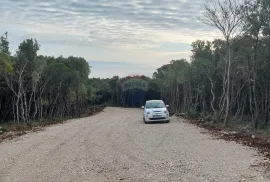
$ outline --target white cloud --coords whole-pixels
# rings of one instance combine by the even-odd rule
[[[26,31],[30,34],[38,34],[45,37],[53,35],[63,35],[71,36],[75,41],[79,41],[88,44],[106,44],[106,42],[115,43],[128,44],[139,43],[146,46],[150,44],[156,45],[164,41],[174,42],[191,43],[196,38],[204,36],[208,38],[211,33],[207,27],[197,21],[196,12],[200,12],[200,6],[205,1],[201,0],[188,1],[170,0],[133,0],[129,1],[119,0],[114,0],[108,1],[104,0],[78,1],[50,0],[41,2],[30,0],[20,1],[2,0],[0,10],[3,14],[0,19],[5,25],[18,25],[22,31]],[[65,39],[66,37],[60,36],[59,38]]]
[[[198,39],[206,39],[210,40],[217,37],[211,28],[204,25],[197,20],[197,16],[201,13],[204,0],[195,0],[191,1],[183,0],[85,0],[46,0],[41,1],[29,0],[20,1],[18,0],[2,0],[0,8],[1,16],[0,15],[1,28],[17,34],[21,38],[26,38],[33,37],[42,42],[41,53],[49,55],[67,55],[71,54],[84,57],[87,59],[96,60],[128,61],[145,63],[149,65],[153,64],[160,65],[170,61],[172,59],[189,58],[190,54],[190,49],[183,52],[170,52],[153,50],[153,48],[158,48],[164,43],[178,43],[189,44]],[[96,52],[91,52],[94,46]],[[17,42],[17,40],[11,40],[11,42]]]

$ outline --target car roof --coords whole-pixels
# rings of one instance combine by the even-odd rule
[[[147,100],[149,101],[145,101],[148,102],[164,102],[161,100]]]

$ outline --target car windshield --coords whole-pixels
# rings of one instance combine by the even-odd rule
[[[152,102],[148,102],[147,101],[146,106],[147,109],[156,108],[165,108],[165,104],[163,102],[159,101],[150,101]]]

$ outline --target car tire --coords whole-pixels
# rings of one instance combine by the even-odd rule
[[[166,122],[166,123],[170,123],[170,120],[169,120],[167,121]]]
[[[148,122],[147,123],[144,117],[143,119],[144,123],[147,124]]]

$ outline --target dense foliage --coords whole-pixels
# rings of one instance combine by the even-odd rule
[[[24,122],[28,123],[32,120],[36,120],[42,118],[50,118],[68,116],[77,116],[81,114],[87,106],[87,88],[86,86],[90,69],[88,64],[83,58],[71,57],[65,58],[61,57],[55,58],[54,57],[38,56],[37,53],[40,47],[36,40],[28,39],[22,42],[19,46],[15,55],[10,56],[8,38],[6,33],[0,40],[0,112],[0,117],[1,121],[14,120],[17,122]]]

